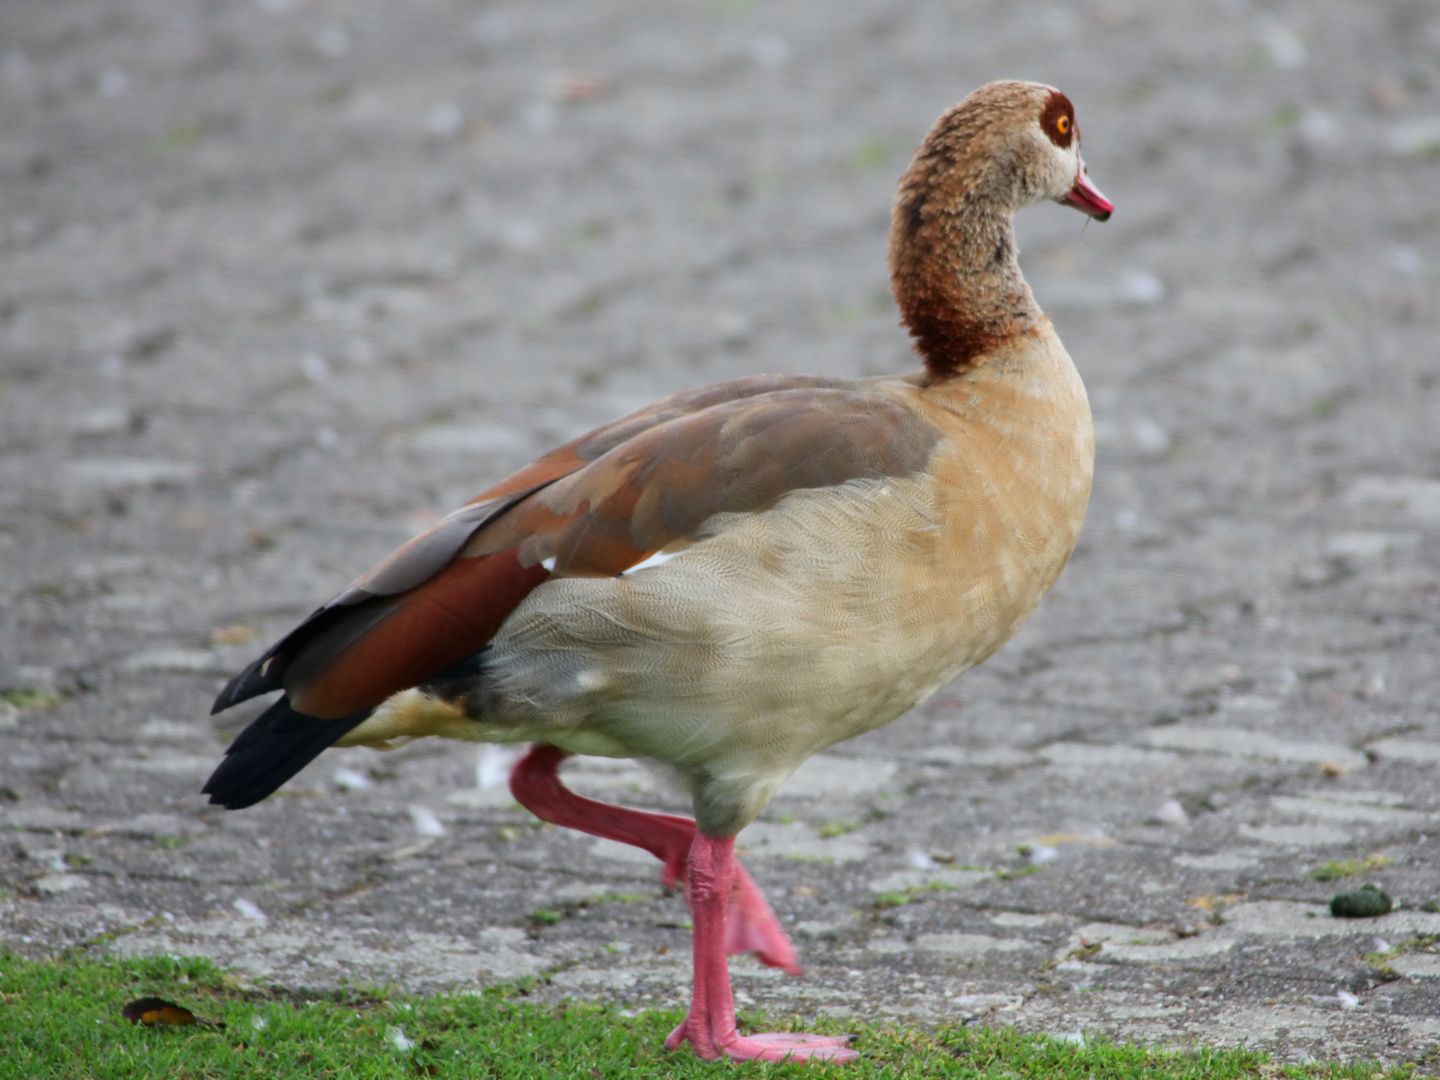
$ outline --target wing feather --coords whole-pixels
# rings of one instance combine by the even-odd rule
[[[387,610],[359,634],[351,634],[343,623],[330,635],[318,637],[289,669],[284,684],[295,711],[314,716],[339,718],[374,707],[390,695],[413,686],[483,648],[520,601],[550,574],[546,567],[523,567],[513,551],[479,558],[456,559],[423,584],[400,597],[371,601]]]
[[[523,565],[553,562],[555,572],[575,576],[618,575],[661,549],[701,539],[707,522],[719,515],[765,511],[793,491],[838,485],[854,479],[905,476],[925,468],[940,433],[916,413],[890,398],[856,387],[787,389],[724,403],[647,428],[584,467],[553,483],[475,532],[461,556],[516,550]]]

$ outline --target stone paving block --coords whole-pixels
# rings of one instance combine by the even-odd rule
[[[1395,971],[1408,978],[1433,978],[1440,977],[1440,956],[1428,954],[1415,954],[1397,957],[1389,962],[1389,966]]]
[[[1384,759],[1393,759],[1420,765],[1432,765],[1440,761],[1440,742],[1432,742],[1403,738],[1388,738],[1367,745],[1366,749]]]
[[[1237,757],[1267,758],[1285,762],[1332,764],[1343,771],[1365,768],[1369,761],[1364,754],[1339,744],[1288,740],[1263,732],[1220,726],[1200,728],[1185,726],[1156,728],[1143,734],[1145,743],[1157,747],[1205,752]]]

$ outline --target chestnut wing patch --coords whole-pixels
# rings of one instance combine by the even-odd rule
[[[401,547],[315,612],[229,682],[212,705],[212,714],[274,689],[286,689],[297,708],[310,683],[381,625],[409,609],[411,600],[454,563],[455,555],[479,527],[537,490],[539,484],[519,493],[467,504]],[[413,683],[402,683],[368,701],[346,694],[347,709],[335,704],[311,715],[338,717],[377,705],[386,695]],[[357,671],[356,686],[374,682],[378,671],[372,667]],[[418,652],[420,642],[412,632],[402,637]],[[509,576],[496,566],[495,573],[507,581]]]

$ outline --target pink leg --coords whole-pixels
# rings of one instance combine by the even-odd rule
[[[686,868],[696,833],[694,822],[682,817],[629,810],[576,795],[560,782],[557,769],[569,752],[548,744],[536,743],[513,768],[509,787],[517,801],[543,820],[600,837],[619,841],[648,850],[663,862],[662,880],[667,888],[686,882],[689,896]],[[762,962],[797,976],[800,972],[797,955],[759,888],[745,870],[732,860],[735,870],[726,943],[728,954],[755,951]]]
[[[714,838],[697,831],[688,861],[694,926],[694,992],[688,1016],[667,1038],[666,1046],[671,1050],[688,1041],[699,1058],[712,1059],[727,1056],[734,1060],[758,1059],[768,1061],[816,1059],[848,1062],[859,1055],[847,1046],[851,1037],[777,1033],[742,1036],[737,1030],[725,947],[727,907],[737,865],[733,855],[734,838]]]

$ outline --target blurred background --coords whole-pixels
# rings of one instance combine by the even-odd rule
[[[1059,85],[1075,103],[1091,177],[1118,207],[1106,225],[1049,204],[1019,218],[1025,273],[1088,382],[1097,422],[1098,474],[1086,537],[1053,596],[1010,649],[889,729],[837,749],[800,777],[748,839],[758,876],[802,940],[812,974],[783,984],[737,962],[741,1001],[1177,1038],[1249,1039],[1290,1053],[1393,1050],[1430,1037],[1440,960],[1416,945],[1382,979],[1360,960],[1375,944],[1303,921],[1334,889],[1309,875],[1324,862],[1359,858],[1413,909],[1405,941],[1427,928],[1416,905],[1434,898],[1440,578],[1440,10],[1431,2],[746,2],[469,3],[458,0],[8,0],[0,9],[0,900],[0,944],[38,952],[168,914],[117,947],[207,953],[288,985],[333,985],[344,972],[421,987],[547,974],[546,989],[656,1005],[683,999],[684,909],[660,896],[651,869],[581,838],[539,831],[504,796],[505,757],[447,745],[327,754],[276,799],[244,815],[210,813],[196,791],[248,711],[207,718],[223,679],[399,541],[550,446],[669,392],[760,371],[863,375],[915,367],[887,287],[886,234],[895,182],[935,116],[983,81],[1014,76]],[[576,767],[578,787],[640,804],[676,805],[640,768],[600,762]]]

